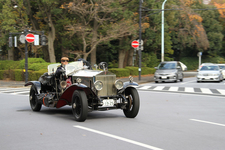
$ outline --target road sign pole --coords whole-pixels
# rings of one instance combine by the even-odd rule
[[[25,83],[28,82],[28,55],[27,44],[27,40],[25,40]],[[27,29],[25,29],[24,31],[25,37],[27,34]]]
[[[143,0],[139,0],[139,52],[138,50],[139,56],[139,82],[141,79],[141,31],[142,33],[141,24],[141,17],[142,3]]]

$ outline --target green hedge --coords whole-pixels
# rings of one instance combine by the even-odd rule
[[[142,67],[141,71],[141,75],[143,75],[154,74],[156,70],[157,69],[146,67]]]
[[[32,63],[34,64],[30,64],[28,67],[28,70],[38,71],[43,69],[47,69],[48,65],[52,64],[50,63]]]
[[[0,61],[0,70],[4,70],[15,69],[19,69],[19,67],[20,61],[5,60],[4,61]]]
[[[130,75],[135,76],[139,75],[138,67],[126,67],[124,68],[130,70]]]
[[[3,80],[4,79],[3,72],[4,74],[4,70],[0,70],[0,80]]]
[[[23,72],[23,69],[15,69],[13,70],[0,70],[0,80],[4,80],[8,78],[11,80],[20,81],[25,81],[25,72]],[[42,75],[47,72],[47,69],[43,69],[39,71],[36,71],[28,70],[28,80],[31,81],[37,81],[41,75]]]
[[[42,63],[47,63],[41,58],[28,58],[28,67],[33,64],[36,63],[36,64],[39,63],[39,64]],[[24,69],[25,67],[25,59],[24,59],[20,61],[19,69],[20,67],[20,69]]]
[[[109,69],[109,71],[115,74],[116,74],[117,77],[126,77],[131,76],[129,75],[135,76],[139,75],[138,67],[126,67],[124,68],[113,68]],[[155,73],[155,69],[153,68],[146,67],[142,67],[141,75],[155,74],[153,73]]]
[[[130,70],[129,69],[119,68],[112,68],[107,70],[109,70],[109,71],[115,74],[116,74],[117,77],[125,77],[130,75]]]

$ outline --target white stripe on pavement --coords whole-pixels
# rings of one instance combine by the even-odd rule
[[[194,119],[189,119],[193,121],[200,122],[210,124],[221,126],[225,126],[225,124],[221,124],[207,121],[200,120]]]
[[[161,90],[166,86],[157,86],[157,87],[152,90]]]
[[[180,87],[171,87],[170,86],[169,91],[178,91],[178,88]]]
[[[211,90],[206,88],[200,88],[202,92],[202,93],[211,94],[212,94]]]
[[[149,145],[142,143],[132,140],[128,139],[118,136],[103,132],[89,128],[83,127],[84,126],[74,125],[74,127],[89,131],[95,133],[103,135],[109,137],[114,138],[114,139],[123,141],[136,145],[147,148],[153,150],[164,150],[160,148],[159,148]]]
[[[225,90],[222,90],[218,89],[216,90],[220,92],[220,94],[225,95]]]
[[[185,92],[194,92],[194,88],[189,87],[185,87]]]
[[[139,88],[140,89],[147,89],[151,87],[152,86],[146,86]]]
[[[25,94],[23,93],[29,94],[30,91],[22,91],[24,92],[20,92],[10,93],[15,95],[20,94]]]

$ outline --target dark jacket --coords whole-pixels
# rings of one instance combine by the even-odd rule
[[[55,75],[56,77],[60,77],[60,73],[61,75],[64,71],[65,73],[65,69],[62,65],[62,63],[57,69]]]

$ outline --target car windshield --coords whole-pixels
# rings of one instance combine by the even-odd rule
[[[202,71],[218,71],[219,69],[219,67],[217,66],[201,66],[203,67],[199,70]]]
[[[176,64],[174,63],[161,63],[158,67],[159,70],[172,69],[176,69]]]

